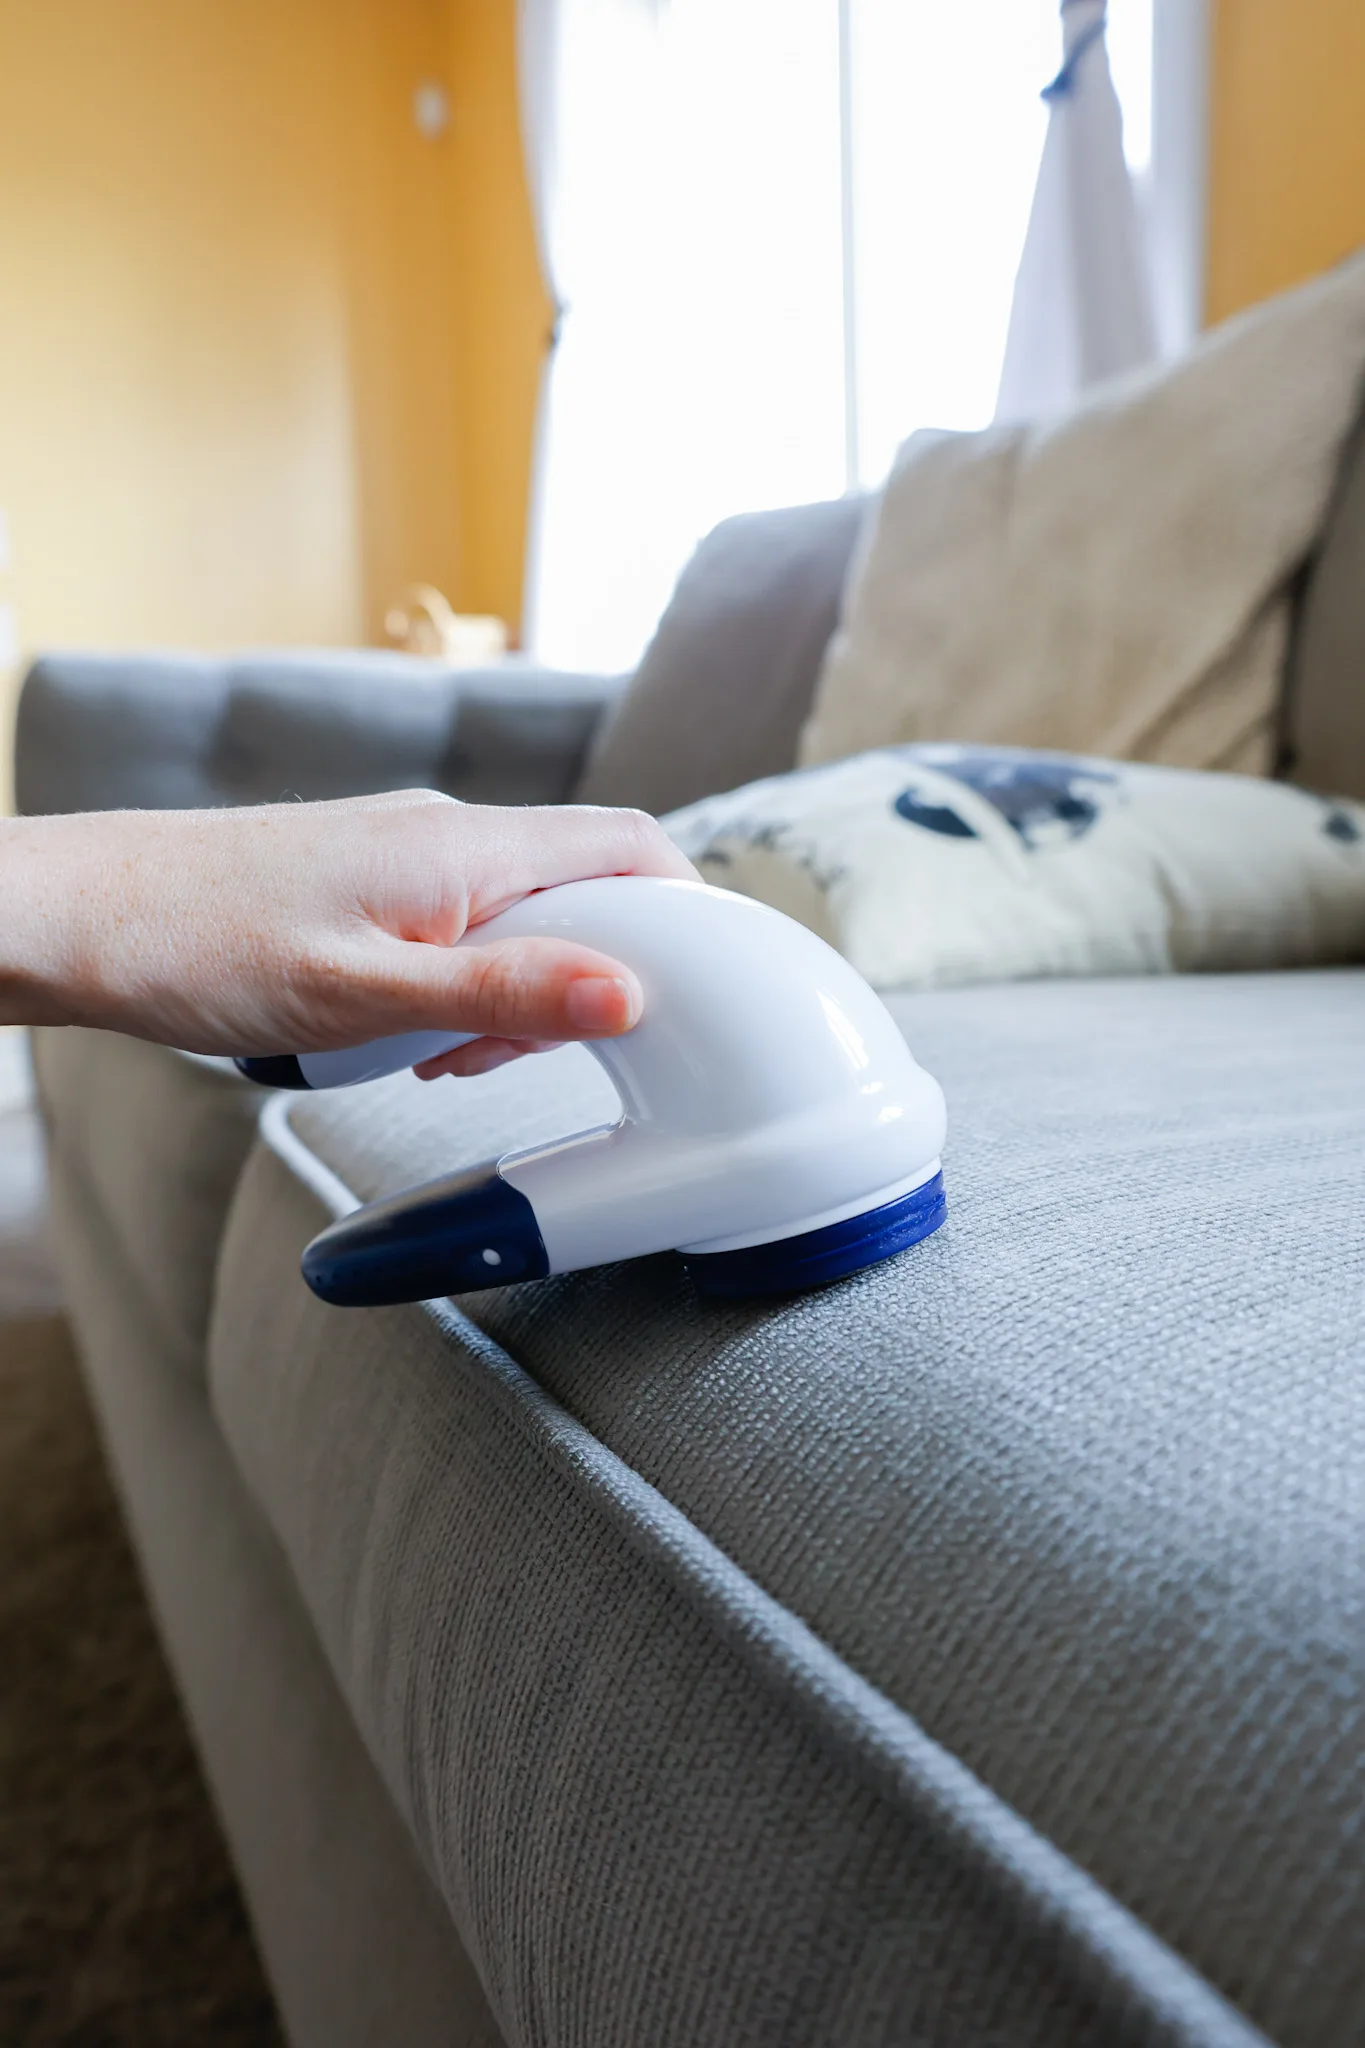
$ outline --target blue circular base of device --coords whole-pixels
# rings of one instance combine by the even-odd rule
[[[948,1210],[941,1171],[920,1186],[886,1204],[840,1222],[780,1240],[729,1251],[683,1254],[688,1271],[700,1293],[716,1299],[793,1293],[825,1285],[884,1260],[929,1236],[944,1222]]]

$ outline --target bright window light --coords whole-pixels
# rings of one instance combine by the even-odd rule
[[[1014,283],[1048,119],[1040,91],[1060,66],[1061,42],[1057,0],[974,0],[971,6],[944,5],[944,0],[851,0],[851,92],[858,481],[871,484],[883,478],[899,443],[917,426],[973,430],[989,422],[994,408]],[[1125,110],[1125,149],[1134,170],[1144,170],[1150,156],[1151,0],[1110,0],[1108,35],[1117,90]]]
[[[564,82],[563,167],[554,238],[568,312],[553,378],[535,610],[535,652],[568,665],[627,669],[637,658],[692,546],[727,514],[827,497],[881,480],[899,443],[919,426],[971,429],[990,421],[1047,115],[1040,93],[1061,62],[1058,0],[571,0],[567,0],[574,24]],[[1150,156],[1152,0],[1109,0],[1109,41],[1131,164],[1140,172]]]
[[[1134,178],[1145,177],[1151,166],[1152,140],[1153,0],[1108,0],[1106,38],[1112,75],[1123,113],[1125,155]]]

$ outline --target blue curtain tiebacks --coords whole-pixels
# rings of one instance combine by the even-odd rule
[[[1091,47],[1104,36],[1108,15],[1102,15],[1078,39],[1059,71],[1050,83],[1042,89],[1041,98],[1047,102],[1070,96],[1075,90],[1080,62]]]

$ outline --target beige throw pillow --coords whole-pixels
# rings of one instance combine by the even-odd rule
[[[852,570],[842,624],[828,649],[798,759],[817,764],[887,743],[947,739],[1062,748],[1197,767],[1264,771],[1285,649],[1291,583],[1319,528],[1365,365],[1365,259],[1359,256],[1332,273],[1219,327],[1177,365],[1105,386],[1078,411],[1048,425],[915,437],[902,449]]]
[[[834,766],[773,778],[672,814],[666,828],[707,880],[779,907],[826,938],[879,989],[920,988],[1031,977],[1260,968],[1365,960],[1365,806],[1331,802],[1281,783],[1031,751],[944,745],[876,750]]]

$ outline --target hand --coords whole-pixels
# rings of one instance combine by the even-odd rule
[[[639,1020],[643,996],[630,968],[585,947],[546,939],[506,940],[451,950],[464,933],[538,888],[614,873],[696,878],[659,826],[642,813],[590,808],[469,807],[424,791],[383,796],[225,811],[112,813],[0,821],[0,1022],[87,1024],[203,1052],[239,1055],[338,1048],[413,1029],[472,1031],[481,1037],[418,1072],[474,1074],[549,1043],[619,1034]]]

